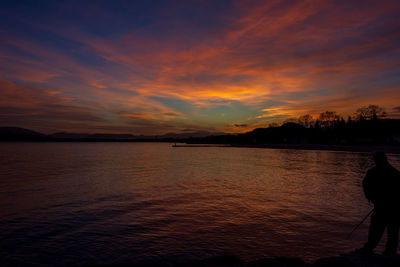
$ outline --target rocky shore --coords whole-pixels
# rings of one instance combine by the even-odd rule
[[[319,259],[312,263],[305,263],[302,259],[296,258],[267,258],[249,262],[247,262],[239,258],[232,256],[225,256],[190,262],[178,266],[181,267],[187,267],[191,266],[198,267],[340,267],[400,267],[400,255],[392,256],[370,255],[344,254],[340,256]]]
[[[307,150],[317,150],[330,151],[353,152],[383,152],[393,154],[400,154],[400,146],[368,146],[346,145],[335,145],[313,144],[200,144],[191,143],[187,144],[175,144],[171,147],[183,148],[192,147],[206,147],[243,148],[255,148],[278,149],[284,149]]]
[[[260,148],[283,149],[309,150],[316,150],[337,151],[360,152],[377,152],[377,151],[394,154],[400,154],[400,146],[368,146],[346,145],[334,145],[312,144],[256,144],[254,145],[232,145],[232,147],[237,147]]]

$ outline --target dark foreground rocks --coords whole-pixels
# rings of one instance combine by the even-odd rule
[[[400,255],[392,256],[370,255],[345,254],[340,256],[319,259],[312,263],[305,263],[302,259],[296,258],[268,258],[247,262],[235,256],[223,256],[201,260],[192,261],[177,265],[174,267],[400,267]],[[99,266],[116,267],[114,266],[123,267],[139,267],[166,266],[171,267],[171,264],[165,264],[161,262],[155,262],[157,263],[143,264],[97,265],[85,265],[85,267]]]
[[[256,261],[246,262],[239,258],[232,256],[223,256],[204,260],[189,262],[178,267],[187,267],[191,266],[198,267],[334,267],[338,266],[343,267],[400,267],[400,256],[363,255],[351,254],[346,254],[339,256],[319,259],[313,263],[306,263],[302,260],[298,258],[271,258],[261,259]]]

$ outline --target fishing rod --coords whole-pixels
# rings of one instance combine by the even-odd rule
[[[374,211],[374,209],[372,209],[363,219],[359,224],[354,227],[352,231],[348,234],[347,239],[349,239],[355,230],[358,229],[359,226],[363,224],[363,223]]]

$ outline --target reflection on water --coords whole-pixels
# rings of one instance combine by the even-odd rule
[[[169,144],[133,143],[2,143],[0,147],[0,237],[0,258],[3,264],[12,266],[34,264],[80,265],[87,263],[148,263],[161,262],[169,264],[220,255],[232,254],[247,260],[277,256],[299,257],[311,261],[319,257],[332,256],[360,247],[365,242],[368,223],[362,226],[349,241],[345,237],[371,208],[364,198],[361,187],[361,181],[366,171],[373,164],[369,153],[361,153],[244,148],[173,148]],[[395,167],[400,167],[400,156],[389,155],[389,159]]]

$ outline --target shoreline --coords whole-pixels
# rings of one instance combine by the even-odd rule
[[[355,152],[383,152],[391,154],[400,154],[400,146],[370,146],[348,145],[335,145],[313,144],[258,144],[256,145],[232,145],[232,147],[239,147],[258,148],[281,149],[286,149],[309,150],[313,150],[332,151]]]
[[[232,144],[228,145],[220,144],[183,144],[181,145],[173,145],[173,147],[177,147],[181,148],[188,147],[216,147],[239,148],[253,148],[276,149],[285,149],[308,150],[334,151],[351,152],[363,152],[367,153],[380,152],[384,152],[390,154],[400,154],[400,146],[369,146],[347,145],[334,145],[312,144],[253,144]]]

